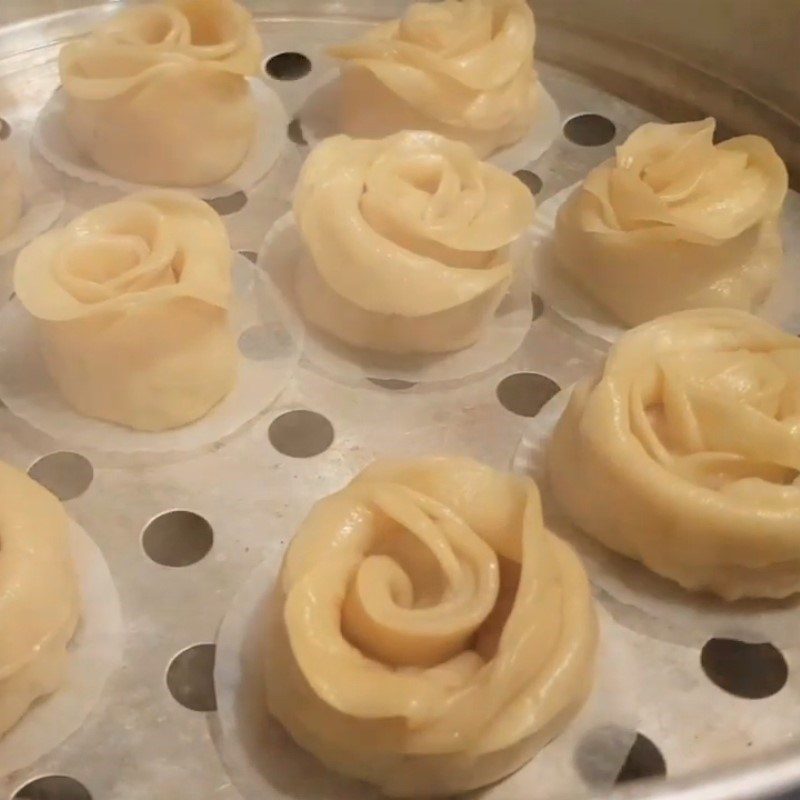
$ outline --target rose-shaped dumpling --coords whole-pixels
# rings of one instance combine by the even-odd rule
[[[242,164],[253,142],[257,110],[246,78],[257,70],[261,50],[251,17],[242,7],[226,0],[177,0],[164,6],[147,5],[127,11],[86,38],[63,47],[58,65],[66,98],[66,125],[78,149],[106,172],[125,180],[166,186],[193,187],[224,180]]]
[[[533,15],[525,0],[446,0],[436,3],[414,2],[401,19],[381,24],[355,42],[333,48],[330,53],[344,62],[342,69],[341,125],[345,134],[374,138],[405,129],[426,129],[469,143],[482,158],[521,139],[532,125],[538,105],[539,85],[533,62],[535,28]]]
[[[0,239],[12,233],[16,228],[22,216],[23,208],[23,197],[21,177],[16,163],[8,146],[0,143]]]
[[[636,130],[617,151],[616,157],[594,169],[560,209],[556,222],[555,243],[559,264],[582,288],[623,323],[635,325],[673,311],[705,307],[726,307],[751,310],[763,300],[776,279],[783,259],[778,217],[788,188],[787,170],[769,141],[757,136],[742,136],[714,145],[714,119],[680,124],[649,123]]]
[[[65,677],[68,644],[74,634],[80,614],[79,592],[68,539],[68,519],[60,502],[51,494],[24,474],[0,461],[0,530],[3,536],[0,557],[0,736],[9,730],[36,700],[55,691]]]
[[[417,460],[376,462],[343,490],[317,503],[290,545],[281,571],[266,663],[268,707],[298,743],[334,770],[374,783],[386,794],[399,796],[451,794],[493,783],[520,767],[562,731],[590,693],[598,626],[585,572],[573,551],[543,526],[538,490],[530,479],[499,472],[465,458],[429,458]]]
[[[514,270],[510,246],[531,222],[535,205],[529,191],[517,178],[477,159],[470,147],[427,132],[405,132],[380,140],[353,140],[343,135],[327,140],[315,149],[306,162],[295,195],[294,214],[309,253],[296,270],[295,288],[299,304],[307,321],[347,343],[372,350],[397,353],[454,351],[475,343],[507,290]]]
[[[725,309],[683,311],[650,322],[625,334],[612,350],[599,379],[588,379],[576,387],[555,432],[547,454],[550,483],[561,506],[578,527],[613,549],[692,590],[708,590],[730,600],[742,597],[784,597],[800,589],[800,341],[743,311]]]
[[[65,228],[42,235],[19,254],[15,269],[15,287],[18,297],[37,322],[45,363],[64,399],[81,414],[153,432],[178,427],[202,417],[231,391],[236,379],[237,353],[229,318],[232,256],[224,223],[208,204],[187,194],[166,190],[156,190],[132,195],[79,216]]]

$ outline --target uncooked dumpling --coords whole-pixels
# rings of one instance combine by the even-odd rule
[[[534,204],[529,191],[517,178],[477,159],[470,147],[432,133],[408,131],[379,140],[354,140],[342,135],[325,141],[311,153],[299,178],[293,212],[308,251],[298,264],[295,280],[297,299],[307,321],[351,345],[389,353],[427,353],[455,351],[473,344],[493,316],[510,283],[514,268],[510,246],[533,220]]]
[[[342,61],[341,123],[343,132],[353,136],[375,138],[406,129],[427,129],[470,144],[481,158],[521,139],[532,125],[537,111],[540,88],[533,64],[535,29],[533,14],[525,0],[446,0],[437,3],[413,2],[401,19],[381,24],[356,41],[333,48],[330,53]]]
[[[0,143],[0,239],[6,237],[16,229],[22,216],[23,208],[23,197],[21,177],[17,166],[9,147],[4,144]]]
[[[81,414],[143,430],[155,431],[179,427],[202,417],[231,391],[236,380],[237,353],[229,318],[232,255],[224,223],[208,204],[187,194],[167,189],[138,193],[83,214],[65,228],[42,235],[20,253],[15,269],[15,289],[20,300],[36,320],[46,365],[64,399]]]
[[[788,186],[786,168],[769,141],[757,136],[742,136],[714,145],[714,119],[680,124],[645,123],[617,151],[616,157],[595,168],[559,211],[554,239],[560,267],[602,306],[630,326],[677,310],[707,307],[729,307],[750,311],[765,299],[781,268],[783,254],[778,220]]]
[[[586,575],[572,549],[544,528],[538,491],[530,479],[499,472],[464,457],[376,462],[341,491],[317,503],[288,548],[276,594],[266,668],[268,707],[299,744],[334,770],[372,783],[391,796],[447,795],[487,785],[517,770],[566,727],[591,690],[598,627]]]
[[[578,527],[614,550],[691,590],[708,590],[730,600],[745,597],[784,597],[800,589],[800,341],[747,313],[723,308],[681,312],[652,321],[625,334],[611,351],[600,377],[587,379],[576,387],[547,452],[550,483],[562,508]]]
[[[82,40],[64,46],[59,62],[62,85],[66,95],[66,124],[75,143],[82,152],[107,173],[126,180],[165,186],[190,187],[215,183],[231,175],[244,161],[255,134],[256,110],[247,77],[257,72],[262,49],[250,13],[232,0],[172,0],[166,3],[129,8]]]
[[[60,501],[23,473],[0,461],[0,532],[2,536],[0,598],[0,735],[5,734],[25,713],[35,701],[57,690],[65,678],[68,645],[74,634],[80,615],[79,592],[68,540],[68,519]]]

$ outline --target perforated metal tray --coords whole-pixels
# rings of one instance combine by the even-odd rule
[[[0,782],[6,796],[61,800],[238,798],[217,754],[212,674],[215,632],[235,592],[266,552],[286,543],[313,501],[336,489],[377,456],[441,452],[469,454],[501,468],[507,467],[526,423],[559,386],[565,386],[599,363],[603,353],[577,338],[533,296],[531,329],[521,350],[506,364],[480,377],[451,385],[417,386],[388,380],[341,386],[303,367],[278,403],[238,433],[208,451],[170,460],[139,458],[135,462],[92,453],[68,453],[0,408],[0,457],[26,470],[64,499],[70,514],[94,537],[107,558],[120,590],[127,630],[124,664],[83,729],[34,767]],[[633,129],[658,113],[671,120],[696,115],[698,108],[717,115],[732,130],[756,130],[772,137],[790,160],[799,130],[775,106],[640,44],[621,44],[565,23],[551,9],[541,22],[540,74],[569,122],[553,149],[521,175],[541,201],[579,179]],[[785,652],[789,678],[779,693],[763,700],[745,700],[718,689],[718,701],[741,720],[741,736],[726,741],[710,732],[707,709],[676,702],[686,676],[701,677],[700,650],[683,649],[680,670],[661,675],[656,664],[640,699],[639,737],[621,776],[620,792],[654,797],[723,799],[770,796],[800,784],[800,744],[794,744],[791,720],[800,718],[800,656]],[[401,2],[306,2],[259,2],[255,9],[268,56],[264,79],[274,86],[295,118],[289,130],[294,144],[260,191],[214,201],[228,223],[235,248],[254,253],[270,224],[288,208],[289,195],[305,152],[300,106],[328,69],[322,48],[400,10]],[[112,4],[72,10],[0,30],[0,117],[32,117],[57,85],[56,56],[61,43],[91,27],[115,8]],[[746,757],[746,734],[750,723],[783,731]],[[623,780],[667,772],[666,781],[636,784]],[[760,654],[748,651],[752,679],[758,679]],[[67,185],[73,211],[80,206],[80,186]],[[48,4],[10,3],[15,14]],[[638,105],[603,91],[604,85]]]

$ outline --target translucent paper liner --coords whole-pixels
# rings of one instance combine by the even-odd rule
[[[490,163],[512,172],[528,165],[543,155],[561,134],[561,114],[555,101],[540,82],[539,105],[534,123],[526,135],[516,143],[499,151],[487,159]],[[327,74],[322,85],[310,95],[298,115],[301,120],[306,141],[312,146],[329,137],[340,133],[339,116],[341,87],[339,77],[339,70],[335,69]]]
[[[278,220],[267,235],[259,255],[258,264],[271,278],[280,291],[298,326],[305,326],[304,358],[316,368],[332,377],[348,382],[361,380],[365,378],[398,379],[416,382],[452,381],[486,371],[506,361],[519,348],[530,328],[530,300],[532,287],[530,269],[531,239],[526,233],[513,246],[513,257],[516,264],[515,274],[507,294],[480,338],[473,346],[454,353],[406,356],[376,353],[352,347],[305,323],[294,297],[292,275],[301,259],[309,257],[291,211]]]
[[[204,447],[233,433],[268,407],[286,386],[297,364],[302,344],[302,332],[295,326],[278,293],[267,279],[243,256],[237,255],[234,262],[233,279],[235,294],[231,319],[240,350],[238,381],[232,392],[202,419],[178,429],[155,433],[134,430],[80,415],[69,407],[58,393],[46,370],[39,348],[35,322],[16,298],[0,310],[0,396],[12,413],[60,442],[87,450],[123,453],[157,453],[192,450]]]
[[[64,682],[55,693],[36,702],[19,722],[0,739],[0,775],[5,775],[28,766],[58,746],[82,725],[99,699],[109,677],[121,665],[124,642],[123,622],[119,599],[110,571],[100,550],[84,530],[73,522],[70,526],[70,542],[78,577],[82,605],[80,622],[69,648],[69,656]]]
[[[607,343],[614,343],[628,328],[601,307],[558,266],[553,244],[557,212],[569,196],[580,186],[579,182],[554,195],[538,207],[534,228],[536,242],[534,252],[534,283],[537,291],[547,305],[563,318],[588,334]],[[785,201],[781,228],[784,247],[784,264],[775,285],[764,303],[753,311],[756,315],[779,327],[793,331],[800,331],[800,194],[790,190]]]
[[[650,571],[640,563],[617,554],[575,528],[550,495],[545,466],[545,454],[556,425],[567,405],[572,391],[571,387],[554,396],[528,424],[512,465],[514,471],[530,475],[541,489],[547,526],[574,546],[579,553],[593,583],[611,598],[609,608],[619,621],[636,629],[644,629],[649,636],[701,647],[711,636],[754,642],[768,641],[780,647],[800,644],[800,597],[783,600],[743,600],[728,602],[709,594],[688,592],[677,584]]]
[[[378,791],[363,783],[334,774],[296,744],[266,710],[264,664],[269,655],[269,622],[279,610],[272,591],[279,571],[279,553],[256,569],[235,599],[218,632],[214,675],[219,725],[216,743],[234,785],[246,800],[268,800],[324,797],[328,800],[363,800],[380,797]],[[566,730],[523,768],[502,782],[480,791],[486,800],[529,800],[534,793],[536,797],[573,797],[590,792],[584,777],[580,775],[576,753],[592,732],[613,727],[617,735],[597,738],[597,746],[591,751],[591,789],[602,790],[611,787],[635,738],[636,706],[632,699],[629,686],[638,684],[637,654],[629,633],[600,609],[600,641],[593,693]]]
[[[289,118],[278,95],[260,80],[252,78],[249,81],[256,104],[257,111],[256,132],[248,154],[239,168],[224,181],[206,186],[185,189],[202,198],[211,199],[250,189],[268,173],[278,159],[288,140],[286,134]],[[153,186],[125,181],[105,173],[78,150],[69,135],[64,119],[66,104],[64,90],[57,90],[39,114],[33,133],[33,144],[45,159],[55,168],[73,178],[129,193]]]

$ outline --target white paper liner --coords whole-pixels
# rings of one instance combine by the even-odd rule
[[[518,350],[530,328],[532,286],[530,268],[531,237],[525,232],[513,246],[512,256],[516,263],[515,273],[506,295],[478,341],[470,347],[452,353],[409,355],[382,354],[350,346],[305,323],[294,296],[292,276],[301,258],[310,258],[294,220],[293,213],[289,212],[279,219],[267,234],[259,254],[258,265],[271,276],[294,316],[296,324],[305,327],[304,358],[319,370],[339,380],[356,382],[366,378],[381,379],[397,379],[420,383],[453,381],[486,371],[504,362]]]
[[[630,328],[617,320],[587,293],[558,265],[554,247],[555,226],[557,213],[566,200],[582,183],[578,182],[552,196],[538,207],[534,227],[536,242],[534,254],[534,284],[543,301],[560,316],[590,335],[610,344],[616,341]],[[800,329],[800,193],[789,191],[784,208],[781,225],[784,248],[784,263],[777,281],[764,303],[754,310],[754,314],[777,326],[795,331]]]
[[[200,187],[176,187],[205,199],[213,199],[249,189],[261,180],[276,163],[288,141],[287,135],[288,115],[277,93],[258,78],[249,78],[249,83],[255,100],[257,112],[256,130],[254,138],[245,160],[235,172],[223,181]],[[33,144],[42,156],[55,168],[73,178],[106,187],[112,187],[128,193],[150,188],[166,188],[131,182],[109,175],[98,167],[76,147],[69,135],[64,119],[66,101],[64,91],[57,90],[41,111],[34,128]]]
[[[100,698],[108,679],[121,664],[124,641],[123,621],[118,593],[107,564],[99,548],[82,528],[72,521],[69,530],[71,548],[76,568],[81,596],[81,620],[70,644],[65,680],[56,692],[36,702],[13,728],[0,739],[0,777],[29,766],[62,743],[83,724]]]
[[[539,105],[534,123],[526,135],[516,143],[497,152],[487,159],[490,163],[512,172],[522,168],[541,157],[551,146],[561,133],[562,124],[560,111],[556,102],[541,82]],[[312,147],[324,139],[340,133],[339,116],[341,86],[339,78],[340,73],[337,67],[322,78],[322,84],[308,98],[298,113],[306,142]]]
[[[558,506],[550,491],[545,469],[545,454],[556,425],[568,403],[573,386],[555,395],[528,424],[512,463],[513,471],[530,475],[541,489],[547,527],[573,545],[581,557],[593,584],[610,597],[609,609],[618,621],[635,629],[642,629],[642,613],[645,617],[644,631],[653,637],[699,647],[711,637],[732,638],[754,643],[768,641],[781,648],[800,644],[800,596],[781,601],[755,600],[725,601],[710,594],[690,592],[674,582],[652,572],[640,563],[615,553],[576,528]]]
[[[382,796],[375,788],[332,772],[293,742],[280,724],[268,715],[265,697],[264,664],[269,652],[269,617],[277,611],[273,589],[281,563],[277,554],[256,569],[235,598],[218,632],[214,676],[219,726],[214,740],[234,785],[246,800],[274,798],[345,800],[365,800]],[[592,790],[609,789],[625,760],[636,734],[637,708],[629,688],[638,684],[639,658],[632,634],[613,621],[612,617],[599,607],[600,638],[593,691],[586,703],[564,732],[514,775],[481,791],[481,796],[491,800],[530,800],[532,794],[540,798],[585,796],[590,790],[578,771],[576,751],[586,736],[601,729],[612,728],[617,734],[602,740],[591,754]]]
[[[61,397],[47,372],[39,350],[35,321],[16,298],[0,310],[0,397],[13,414],[62,443],[88,450],[119,453],[162,453],[200,449],[233,433],[268,407],[286,386],[298,362],[302,344],[302,330],[297,328],[274,286],[245,257],[237,254],[233,268],[234,301],[231,311],[231,321],[237,337],[254,328],[263,335],[255,358],[248,357],[241,338],[238,381],[232,392],[203,418],[180,428],[162,432],[139,431],[77,414]]]

